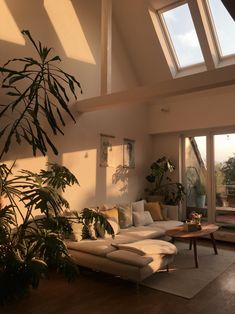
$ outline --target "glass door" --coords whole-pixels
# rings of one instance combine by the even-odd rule
[[[231,228],[235,227],[235,133],[226,134],[214,135],[214,162],[215,172],[214,174],[216,198],[215,219],[216,223],[220,224],[225,228]]]
[[[194,137],[186,137],[184,145],[185,149],[185,174],[186,196],[186,218],[191,220],[192,213],[195,212],[202,214],[202,220],[206,221],[208,219],[207,200],[207,136],[196,136]]]

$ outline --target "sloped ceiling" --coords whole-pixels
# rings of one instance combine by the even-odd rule
[[[151,19],[148,9],[151,2],[153,2],[158,6],[161,4],[168,4],[174,2],[174,0],[113,0],[113,16],[118,28],[132,63],[137,74],[140,85],[146,85],[158,83],[160,81],[164,81],[171,80],[172,78],[171,74]],[[223,0],[224,4],[226,3],[228,8],[230,9],[230,15],[235,9],[235,0]],[[210,74],[205,72],[205,75],[212,75]]]
[[[113,0],[113,16],[123,40],[125,46],[127,50],[128,54],[137,74],[140,85],[147,85],[171,79],[172,77],[164,56],[150,17],[148,10],[149,1],[144,0]]]

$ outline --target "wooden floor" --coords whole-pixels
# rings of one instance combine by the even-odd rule
[[[105,274],[83,271],[79,278],[76,282],[69,284],[58,275],[51,275],[50,280],[45,280],[41,282],[40,287],[19,303],[0,307],[1,314],[71,314],[126,314],[172,314],[194,313],[207,314],[235,314],[235,262],[221,275],[198,294],[193,299],[189,300],[141,286],[137,289],[136,285],[130,282],[124,281]],[[230,244],[218,243],[218,248],[226,248],[235,252],[235,244]],[[207,240],[203,240],[203,244],[208,245]]]

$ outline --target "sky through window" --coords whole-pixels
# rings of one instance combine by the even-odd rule
[[[214,30],[217,36],[219,49],[220,51],[221,56],[224,57],[235,53],[235,23],[229,13],[226,9],[221,1],[222,0],[208,0],[208,3],[210,10],[212,18],[212,21],[214,25]]]
[[[174,51],[176,55],[179,67],[182,68],[190,66],[204,62],[202,53],[196,32],[191,15],[189,8],[187,4],[183,4],[167,11],[163,12],[162,15],[163,20]]]

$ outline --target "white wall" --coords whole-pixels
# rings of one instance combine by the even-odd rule
[[[50,151],[44,160],[55,161],[65,165],[76,175],[81,187],[73,187],[66,193],[72,209],[81,209],[86,206],[98,205],[103,203],[114,204],[118,202],[128,202],[141,196],[145,186],[145,179],[146,167],[149,162],[150,140],[147,130],[146,122],[147,118],[147,108],[142,104],[138,105],[87,113],[80,116],[75,124],[69,120],[65,129],[65,136],[58,136],[55,140],[60,155],[54,156]],[[68,56],[69,47],[64,47],[59,36],[60,29],[56,29],[49,18],[43,1],[33,0],[22,0],[17,2],[10,0],[7,5],[19,29],[29,29],[34,37],[44,43],[55,48],[55,52],[62,57],[64,70],[74,75],[80,82],[84,92],[80,99],[92,97],[99,95],[100,87],[100,0],[81,0],[71,1],[85,37],[89,48],[87,52],[89,62],[75,57]],[[118,32],[114,24],[113,33],[113,66],[112,89],[116,91],[128,88],[136,85],[137,81],[133,72]],[[33,155],[28,147],[14,145],[5,159],[10,160],[17,158],[17,170],[23,167],[31,170],[37,170],[38,166],[42,167],[42,158],[29,159]],[[116,152],[110,167],[103,168],[99,167],[100,132],[114,136],[114,148]],[[31,55],[32,51],[28,44],[24,46],[0,39],[0,47],[1,51],[0,64],[12,57]],[[123,138],[129,138],[135,140],[136,169],[127,170],[122,168],[122,146]],[[76,46],[76,41],[78,37],[78,29],[71,29],[73,39],[72,44]],[[71,19],[65,5],[63,17],[68,15],[68,24]],[[6,99],[0,94],[0,100]],[[57,3],[71,2],[66,0]],[[50,0],[46,3],[50,6]],[[59,8],[56,3],[55,9]],[[72,35],[68,31],[68,36]]]
[[[235,94],[235,89],[233,85],[229,87],[220,88],[207,91],[167,99],[157,102],[150,107],[149,114],[149,132],[152,134],[157,134],[171,132],[182,132],[192,130],[197,130],[217,128],[225,127],[235,125],[235,108],[234,104]]]
[[[192,131],[201,134],[206,131],[214,131],[221,132],[226,129],[235,128],[235,105],[234,107],[235,91],[234,86],[230,86],[192,94],[161,100],[149,107],[148,119],[149,133],[152,134],[153,144],[153,152],[152,159],[154,160],[165,155],[166,156],[173,160],[173,161],[177,167],[175,174],[175,179],[178,180],[180,176],[179,160],[180,152],[179,144],[181,135]]]

